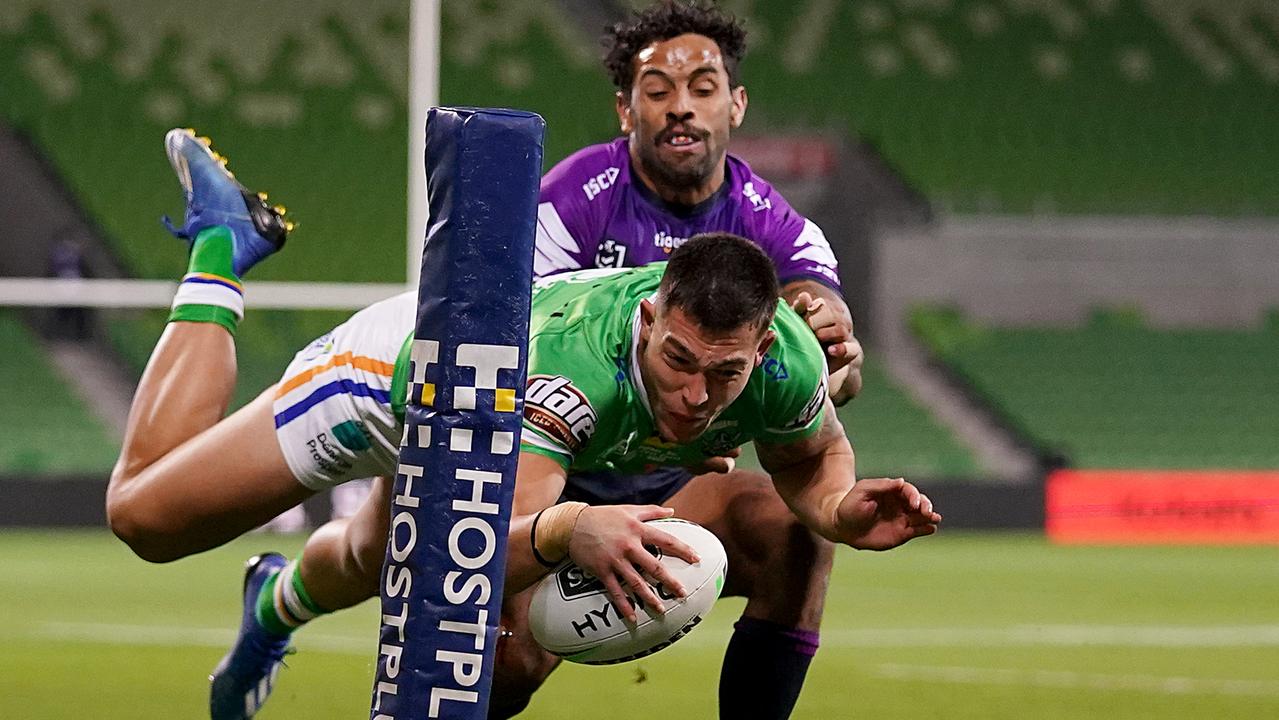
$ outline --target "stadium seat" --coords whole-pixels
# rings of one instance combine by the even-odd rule
[[[1271,323],[1257,330],[1154,330],[1135,323],[1132,316],[1097,314],[1087,326],[1073,329],[1011,329],[982,327],[966,321],[953,311],[919,310],[911,318],[914,330],[930,349],[1021,431],[1043,448],[1062,453],[1074,467],[1140,468],[1279,469],[1279,407],[1271,399],[1279,396],[1279,376],[1275,375],[1273,359],[1279,354],[1279,325]]]
[[[82,401],[69,390],[66,382],[55,373],[38,341],[14,312],[0,310],[0,346],[6,349],[0,356],[0,377],[6,377],[8,386],[0,396],[0,431],[5,437],[0,446],[0,474],[29,477],[51,474],[79,474],[104,476],[114,464],[119,447],[109,430],[99,422]]]

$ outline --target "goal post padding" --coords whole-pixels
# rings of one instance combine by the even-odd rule
[[[382,620],[371,707],[373,720],[430,718],[481,719],[486,717],[501,607],[508,528],[513,497],[527,366],[527,348],[533,250],[545,121],[535,114],[508,109],[434,108],[427,115],[425,160],[429,214],[420,276],[416,324],[411,345],[405,424],[390,510],[391,527],[382,577]]]

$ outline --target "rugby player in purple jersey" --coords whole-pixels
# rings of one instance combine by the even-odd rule
[[[672,250],[699,232],[731,232],[756,242],[773,261],[787,300],[802,312],[827,349],[832,399],[840,406],[860,391],[862,356],[850,312],[840,292],[837,262],[821,229],[792,208],[779,193],[744,162],[726,151],[731,131],[741,125],[747,108],[747,93],[738,76],[738,64],[745,51],[745,33],[738,23],[715,10],[677,3],[659,3],[627,23],[619,23],[610,30],[605,64],[616,87],[616,111],[623,136],[607,143],[586,147],[557,164],[542,179],[534,273],[539,277],[581,268],[637,266],[668,258]]]

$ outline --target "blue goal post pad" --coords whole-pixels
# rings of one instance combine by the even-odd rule
[[[382,622],[370,717],[376,720],[429,718],[486,719],[502,600],[507,535],[513,498],[527,368],[527,347],[534,241],[545,122],[536,114],[514,110],[471,108],[432,108],[427,115],[425,155],[429,217],[420,277],[416,324],[411,347],[405,424],[390,510],[391,525],[382,577]]]

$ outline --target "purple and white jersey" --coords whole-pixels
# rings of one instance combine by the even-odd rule
[[[694,234],[712,231],[731,232],[756,242],[773,261],[781,283],[809,278],[839,289],[837,262],[820,227],[795,211],[784,198],[737,156],[727,155],[725,182],[715,194],[692,208],[667,204],[633,175],[626,137],[603,144],[588,146],[555,165],[542,179],[533,273],[538,277],[580,268],[631,267],[667,259],[670,253]]]

